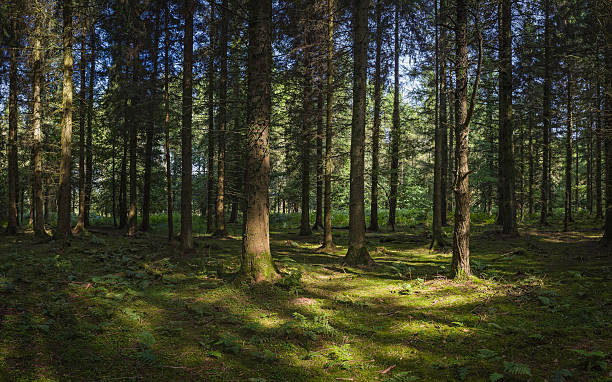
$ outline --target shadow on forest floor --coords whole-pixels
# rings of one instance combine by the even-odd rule
[[[471,264],[476,277],[462,283],[446,279],[452,254],[428,252],[429,237],[424,226],[397,232],[367,233],[367,243],[377,266],[365,269],[340,265],[346,249],[346,231],[333,232],[339,250],[320,253],[321,232],[302,239],[293,231],[271,229],[272,253],[281,272],[290,275],[277,285],[235,285],[223,281],[223,276],[238,269],[241,246],[239,235],[220,240],[204,235],[196,236],[197,255],[183,257],[177,245],[167,243],[162,229],[127,238],[113,228],[97,227],[66,245],[51,241],[39,242],[29,232],[14,237],[0,236],[0,380],[13,381],[209,380],[230,381],[384,381],[427,381],[456,380],[487,381],[499,374],[506,380],[548,380],[571,373],[569,380],[607,380],[612,349],[612,258],[597,247],[599,233],[586,225],[569,233],[523,225],[518,238],[502,238],[493,226],[482,225],[473,227]]]

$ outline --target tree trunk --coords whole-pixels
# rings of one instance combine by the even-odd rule
[[[390,182],[389,205],[389,219],[388,223],[395,232],[396,217],[398,178],[399,154],[400,125],[399,106],[399,30],[399,5],[396,4],[395,9],[394,32],[394,86],[393,109],[391,136],[391,159]]]
[[[502,0],[499,4],[499,46],[500,50],[499,57],[499,138],[500,155],[498,164],[500,177],[500,213],[503,233],[514,235],[518,234],[516,216],[515,183],[514,158],[514,142],[512,116],[512,47],[511,24],[511,0]]]
[[[71,183],[70,179],[71,171],[72,110],[73,90],[72,76],[73,70],[72,45],[72,0],[63,0],[63,19],[64,25],[62,38],[63,50],[62,122],[61,125],[61,155],[59,173],[60,171],[57,201],[58,207],[58,218],[56,230],[54,236],[59,239],[64,239],[71,236],[70,226],[71,214]]]
[[[467,0],[456,0],[456,29],[455,33],[456,43],[456,60],[455,73],[456,77],[455,102],[455,138],[456,178],[454,182],[455,201],[456,203],[455,214],[452,265],[451,274],[456,278],[465,278],[471,274],[469,261],[470,219],[470,201],[468,160],[469,152],[468,138],[469,134],[469,125],[474,105],[474,97],[477,91],[480,72],[481,46],[479,50],[479,68],[474,86],[469,111],[467,101],[468,79],[467,32]]]
[[[115,159],[116,147],[116,139],[115,134],[113,134],[112,141],[112,176],[111,181],[112,193],[111,191],[112,197],[112,208],[113,226],[115,227],[117,226],[116,211],[116,174],[116,163]]]
[[[18,133],[18,107],[17,103],[18,89],[17,58],[18,50],[17,23],[17,10],[14,4],[11,8],[11,29],[13,34],[10,47],[9,70],[9,126],[7,151],[8,161],[8,185],[9,199],[8,222],[6,232],[9,234],[16,234],[18,229],[17,212],[17,193],[18,171],[17,139]]]
[[[528,129],[529,139],[528,155],[529,165],[528,196],[528,204],[529,214],[533,214],[535,210],[534,209],[534,199],[533,197],[534,193],[535,171],[534,159],[535,155],[534,153],[533,130],[535,121],[534,116],[532,110],[529,113]]]
[[[157,118],[158,113],[154,112],[147,124],[146,133],[143,188],[142,209],[142,219],[140,227],[141,232],[150,230],[150,211],[151,189],[152,155],[153,146],[156,139],[155,135]],[[157,93],[158,67],[158,58],[159,34],[160,10],[158,9],[155,19],[155,29],[152,44],[152,61],[153,71],[151,79],[151,98],[153,102],[153,106],[157,111],[158,103]]]
[[[247,68],[248,86],[247,108],[248,112],[247,143],[246,147],[247,153],[245,179],[245,192],[246,202],[241,262],[241,276],[252,282],[274,282],[280,277],[276,270],[271,257],[269,241],[269,191],[270,169],[269,141],[271,105],[271,85],[272,51],[271,44],[272,30],[272,0],[248,0],[248,7],[248,64]]]
[[[448,103],[449,107],[449,111],[448,115],[449,119],[448,128],[449,135],[448,142],[448,157],[451,159],[448,167],[448,186],[449,186],[445,192],[448,194],[448,203],[447,205],[449,213],[453,213],[454,187],[456,168],[456,160],[454,148],[455,115],[455,99],[454,95],[455,93],[452,78],[452,71],[449,69],[448,93],[449,97]]]
[[[181,242],[183,252],[191,252],[194,248],[192,233],[192,101],[192,91],[193,87],[192,80],[193,54],[193,22],[194,4],[193,0],[186,0],[184,6],[184,14],[185,22],[183,52],[184,50],[183,75],[182,114],[181,144],[182,174],[181,185]]]
[[[353,34],[353,100],[350,159],[350,186],[348,250],[344,259],[345,263],[349,265],[370,265],[374,263],[367,250],[365,238],[364,187],[364,159],[366,94],[368,33],[368,0],[353,0],[352,18]],[[396,8],[396,18],[398,13]]]
[[[225,158],[226,154],[225,141],[225,135],[227,115],[227,81],[228,77],[227,64],[227,51],[228,29],[227,0],[223,0],[222,7],[220,43],[219,51],[220,59],[219,99],[218,122],[218,145],[217,188],[216,219],[217,227],[215,236],[223,237],[227,236],[225,224],[225,218],[224,199],[225,193],[224,189],[225,185]]]
[[[544,0],[545,23],[544,44],[544,83],[543,106],[543,136],[542,169],[541,196],[541,205],[540,224],[544,225],[548,224],[547,220],[549,199],[549,187],[550,147],[550,134],[551,112],[551,84],[550,61],[550,36],[551,32],[550,21],[550,0]]]
[[[601,86],[598,80],[597,82],[596,99],[597,104],[596,107],[596,117],[595,140],[595,179],[596,213],[596,219],[600,219],[603,218],[602,197],[602,170],[601,166],[602,148],[602,139],[603,139],[601,123]]]
[[[79,152],[78,185],[79,189],[78,200],[78,218],[77,223],[73,230],[74,235],[80,233],[84,228],[85,202],[85,138],[86,112],[87,108],[86,101],[86,65],[87,61],[86,56],[86,22],[82,19],[81,39],[80,43],[81,47],[80,52],[80,83],[79,106]],[[84,19],[84,13],[81,15]],[[82,5],[86,6],[86,2]]]
[[[133,117],[137,112],[135,108],[137,101],[133,93],[130,103],[130,110],[128,112],[130,116],[129,123],[129,185],[130,185],[127,235],[132,237],[135,233],[137,228],[137,188],[138,183],[137,174],[137,131],[138,121]],[[137,40],[134,44],[134,57],[131,62],[132,66],[132,84],[139,84],[138,66],[139,48],[138,41]]]
[[[94,91],[95,83],[95,56],[96,38],[95,23],[93,23],[91,27],[90,44],[91,51],[90,56],[90,73],[88,94],[87,115],[86,146],[85,170],[86,175],[85,184],[85,203],[84,226],[89,228],[90,222],[91,197],[93,176],[93,138],[92,134],[93,112]]]
[[[374,89],[374,101],[372,137],[372,163],[371,186],[371,200],[370,223],[369,230],[376,232],[379,230],[378,219],[378,186],[379,164],[380,121],[381,107],[381,76],[382,36],[383,32],[382,17],[382,0],[376,0],[376,45]]]
[[[612,134],[609,133],[612,131],[612,15],[609,8],[601,10],[601,24],[603,28],[605,40],[605,73],[604,92],[603,127],[602,132],[607,132],[604,136],[606,173],[605,196],[606,196],[605,203],[606,210],[605,219],[604,235],[601,243],[609,247],[612,243]]]
[[[169,27],[170,11],[168,4],[168,0],[164,0],[165,18],[164,57],[164,95],[165,111],[164,126],[165,138],[164,147],[166,171],[167,214],[168,234],[168,240],[170,241],[174,240],[173,217],[172,175],[171,166],[170,148],[169,101],[169,61],[170,31]]]
[[[332,129],[333,117],[333,72],[334,36],[334,23],[335,9],[334,0],[328,0],[328,24],[327,53],[326,84],[326,119],[325,142],[325,160],[324,164],[325,168],[324,193],[324,239],[323,248],[332,250],[335,246],[333,242],[331,222],[331,176],[332,138],[333,133]]]
[[[208,203],[207,214],[207,233],[214,233],[213,213],[216,209],[216,200],[214,197],[214,163],[215,141],[214,116],[214,86],[215,78],[214,57],[215,45],[214,47],[215,36],[214,23],[215,17],[214,4],[214,0],[210,0],[210,5],[209,42],[208,82],[208,125],[209,129],[208,136],[208,161],[207,172],[208,176],[207,181],[207,199]]]
[[[317,130],[316,143],[317,145],[316,152],[316,206],[315,223],[312,230],[317,230],[323,227],[323,113],[323,92],[320,80],[318,83],[317,96]]]
[[[45,230],[45,223],[43,213],[42,167],[41,149],[42,145],[42,127],[41,106],[42,60],[44,55],[40,37],[42,29],[39,21],[36,21],[36,25],[34,33],[32,74],[33,82],[33,107],[32,111],[33,117],[33,133],[32,156],[33,160],[32,189],[33,208],[31,212],[33,219],[33,227],[35,235],[46,235]]]
[[[434,19],[435,27],[435,88],[434,127],[434,180],[433,203],[432,242],[430,245],[430,250],[435,250],[444,247],[444,242],[442,236],[442,201],[444,197],[442,190],[442,129],[440,128],[438,108],[439,100],[439,54],[438,21],[438,6],[436,1],[434,7],[435,15]]]
[[[567,118],[566,145],[566,152],[565,175],[566,180],[565,189],[564,218],[564,226],[563,231],[568,232],[568,223],[572,221],[572,162],[573,158],[572,153],[572,132],[573,124],[572,101],[571,73],[568,67],[567,72]]]
[[[299,236],[308,236],[312,234],[309,219],[310,185],[310,146],[313,110],[312,103],[313,94],[312,77],[312,69],[311,54],[309,44],[311,43],[307,24],[308,20],[304,20],[303,43],[304,43],[303,54],[304,63],[303,108],[301,139],[301,170],[302,175],[301,184],[301,222]],[[307,14],[307,9],[303,9],[304,13]]]
[[[441,193],[442,197],[441,204],[441,222],[442,226],[447,226],[447,213],[448,207],[447,202],[448,176],[449,172],[448,137],[447,132],[448,128],[447,107],[446,67],[447,49],[447,42],[446,27],[448,7],[446,0],[441,0],[439,14],[439,24],[443,27],[440,29],[439,52],[439,74],[438,78],[439,84],[439,127],[441,135],[442,156],[441,159]]]

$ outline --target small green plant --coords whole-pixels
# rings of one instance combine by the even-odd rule
[[[349,370],[353,362],[353,357],[350,351],[350,345],[348,344],[341,345],[343,346],[334,345],[329,348],[325,356],[330,360],[326,365],[326,367],[338,367],[344,370]]]
[[[157,360],[157,356],[153,351],[152,347],[155,343],[155,339],[153,335],[147,331],[141,331],[137,336],[137,358],[142,362],[148,365],[154,364]]]
[[[285,274],[284,274],[282,278],[275,284],[279,287],[288,291],[292,294],[297,295],[304,289],[301,282],[302,274],[300,270],[297,269]]]
[[[238,338],[232,335],[224,334],[213,345],[221,347],[223,350],[231,352],[236,355],[239,354],[242,349],[241,345]]]
[[[526,365],[525,364],[506,361],[504,361],[504,372],[509,374],[516,375],[521,375],[532,376],[530,368]]]
[[[387,382],[414,382],[418,381],[418,377],[414,376],[411,375],[410,372],[400,372],[389,378],[384,381]]]
[[[589,372],[593,369],[597,369],[603,371],[607,370],[606,354],[600,351],[592,351],[588,352],[583,350],[577,349],[570,349],[572,351],[580,356],[580,365],[585,368],[586,371]]]

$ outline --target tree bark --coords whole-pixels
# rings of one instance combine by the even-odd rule
[[[602,159],[602,141],[603,139],[601,121],[602,123],[601,114],[601,84],[597,80],[596,101],[597,102],[596,109],[596,117],[595,140],[595,185],[596,207],[596,219],[603,219],[602,186],[602,169],[601,165]]]
[[[311,136],[313,108],[312,105],[313,91],[312,80],[312,69],[310,41],[310,32],[307,25],[308,20],[304,20],[303,25],[304,29],[303,34],[303,63],[304,67],[303,102],[303,110],[301,138],[301,173],[302,177],[301,182],[301,220],[299,236],[308,236],[312,234],[309,219],[310,189],[310,152],[311,148],[310,144]],[[307,15],[308,6],[302,11]]]
[[[439,32],[440,36],[439,45],[439,74],[438,78],[439,84],[439,127],[441,135],[442,156],[441,161],[441,192],[442,196],[441,205],[441,222],[442,226],[447,226],[447,216],[448,204],[447,206],[449,164],[448,141],[447,95],[446,78],[447,38],[446,29],[448,5],[446,0],[440,0],[439,23],[442,27]]]
[[[151,114],[151,120],[147,122],[145,149],[144,170],[142,206],[142,219],[140,227],[141,232],[150,230],[150,211],[151,189],[152,155],[153,147],[156,140],[156,132],[157,112]],[[158,70],[158,59],[159,33],[160,11],[158,8],[154,21],[154,34],[152,44],[152,62],[153,70],[151,80],[151,97],[154,110],[157,110],[158,104],[157,92]]]
[[[165,138],[164,147],[166,171],[167,214],[168,234],[168,240],[170,241],[174,240],[173,217],[172,174],[171,168],[170,145],[169,104],[169,61],[170,31],[169,25],[170,11],[168,4],[168,0],[164,0],[165,15],[164,19],[165,25],[164,50],[164,95],[165,111],[164,126]]]
[[[382,24],[382,0],[376,0],[376,45],[374,89],[374,102],[372,136],[372,161],[371,190],[370,223],[369,230],[375,232],[379,230],[378,217],[378,187],[379,165],[380,122],[381,106],[381,66],[383,25]]]
[[[325,169],[324,192],[324,239],[323,248],[327,249],[331,249],[335,248],[332,235],[331,218],[331,175],[332,171],[331,167],[333,126],[333,105],[334,101],[333,82],[333,65],[334,43],[334,27],[335,9],[334,0],[328,0],[327,51],[326,84],[326,117],[325,140],[325,159],[324,163]]]
[[[394,32],[394,86],[393,109],[391,136],[391,159],[390,182],[389,205],[389,219],[388,223],[395,232],[396,218],[397,198],[398,178],[399,156],[400,125],[399,106],[399,17],[399,5],[396,4],[395,9]]]
[[[252,282],[274,282],[280,277],[276,270],[271,257],[269,241],[269,190],[270,168],[269,140],[271,107],[272,31],[272,0],[248,0],[248,62],[247,69],[248,85],[247,96],[248,123],[246,139],[246,149],[247,153],[245,179],[245,192],[246,202],[240,273],[242,277]]]
[[[435,1],[434,9],[435,13],[434,21],[435,25],[435,93],[434,120],[434,180],[433,203],[432,242],[430,245],[430,250],[435,250],[444,247],[444,242],[442,236],[442,201],[444,198],[442,186],[442,129],[440,128],[439,117],[439,55],[438,18],[438,2]]]
[[[209,41],[209,51],[208,74],[208,124],[209,129],[208,136],[208,159],[207,172],[208,176],[207,181],[207,233],[214,233],[213,214],[216,209],[216,198],[214,198],[214,163],[215,141],[214,116],[214,88],[215,76],[214,57],[215,48],[214,44],[215,38],[214,22],[215,18],[214,4],[214,0],[210,0],[210,4]]]
[[[604,138],[605,152],[606,175],[605,190],[605,209],[606,207],[604,234],[601,243],[609,247],[612,243],[612,134],[609,133],[612,131],[612,11],[608,8],[601,7],[600,23],[603,27],[605,46],[605,69],[603,121],[604,125],[602,131],[605,132]]]
[[[84,11],[87,6],[87,2],[83,0],[83,8],[81,12],[82,22],[80,45],[80,84],[79,105],[79,152],[78,185],[79,189],[78,200],[78,218],[77,223],[73,230],[73,234],[79,234],[84,228],[85,202],[85,140],[86,112],[87,108],[86,101],[86,65],[87,61],[86,54],[86,25]]]
[[[186,0],[184,4],[184,14],[185,22],[183,52],[184,50],[183,75],[182,114],[181,144],[182,174],[181,185],[181,242],[183,252],[191,252],[194,248],[192,233],[192,101],[192,91],[193,87],[192,80],[193,54],[193,24],[194,0]]]
[[[550,47],[550,36],[551,32],[550,21],[550,0],[544,0],[545,23],[544,42],[544,83],[543,106],[543,146],[541,194],[541,205],[540,224],[544,225],[548,224],[547,220],[549,205],[549,193],[550,149],[550,134],[551,112],[551,92]]]
[[[17,148],[18,126],[18,112],[17,97],[18,93],[17,56],[18,51],[17,22],[17,12],[16,5],[11,5],[11,31],[12,35],[9,58],[9,126],[7,151],[8,167],[8,196],[9,202],[8,207],[8,219],[6,231],[9,234],[16,234],[18,230],[17,211],[17,194],[18,172],[18,155]]]
[[[62,115],[61,132],[61,155],[59,173],[60,171],[57,201],[58,207],[58,218],[57,225],[54,237],[58,239],[64,239],[71,236],[70,224],[71,212],[71,183],[70,179],[71,157],[72,123],[72,112],[73,90],[72,76],[73,70],[72,45],[72,36],[73,32],[72,21],[72,0],[63,0],[63,20],[64,24],[62,37],[63,55]]]
[[[568,232],[568,223],[572,221],[572,162],[573,158],[572,151],[572,134],[573,124],[572,101],[571,73],[568,67],[567,72],[567,81],[566,85],[567,89],[567,120],[566,145],[565,182],[566,180],[565,189],[564,218],[564,232]]]
[[[222,237],[228,236],[225,225],[225,208],[224,204],[225,190],[225,164],[226,149],[225,144],[226,140],[227,102],[227,82],[228,78],[227,61],[228,19],[227,10],[228,4],[227,0],[223,0],[221,14],[221,28],[219,52],[220,62],[219,95],[218,126],[218,140],[217,185],[216,224],[217,226],[215,236]]]
[[[533,214],[535,210],[534,209],[534,200],[533,196],[534,194],[535,172],[535,167],[534,160],[535,156],[534,151],[533,133],[535,121],[534,116],[532,111],[529,112],[528,129],[529,141],[528,146],[529,173],[528,188],[529,192],[528,199],[528,204],[529,214]]]
[[[467,31],[467,0],[456,0],[456,27],[455,31],[456,47],[456,58],[455,75],[456,79],[455,98],[455,148],[456,174],[454,182],[455,202],[455,214],[452,263],[451,272],[454,278],[462,278],[469,277],[471,273],[469,260],[470,220],[470,208],[469,169],[468,165],[469,149],[468,139],[470,130],[469,125],[473,113],[480,76],[482,59],[482,40],[478,30],[479,40],[478,67],[472,91],[469,108],[467,100],[468,80]],[[474,13],[478,16],[478,10]]]
[[[315,223],[312,230],[317,230],[323,227],[323,113],[323,92],[321,83],[319,80],[317,91],[317,121],[316,152],[316,204]]]
[[[33,107],[32,111],[33,117],[33,135],[32,154],[33,162],[32,187],[33,209],[30,214],[33,215],[33,227],[35,235],[46,235],[45,230],[45,224],[43,212],[42,166],[41,147],[42,149],[42,118],[41,113],[42,61],[44,54],[41,42],[41,35],[42,29],[39,21],[36,21],[36,25],[34,33],[32,73],[33,83]]]
[[[500,178],[500,213],[503,233],[514,235],[518,234],[516,216],[515,183],[514,158],[514,131],[512,119],[512,46],[511,23],[511,0],[502,0],[499,4],[499,46],[500,50],[499,57],[499,137],[500,157],[498,162]]]
[[[84,225],[87,228],[90,224],[91,197],[93,176],[93,138],[92,133],[93,111],[95,76],[95,64],[96,38],[95,23],[91,25],[90,46],[91,51],[89,59],[90,59],[90,73],[88,94],[87,115],[86,146],[86,151],[85,166],[86,170],[85,189],[85,202]]]
[[[368,33],[368,0],[353,0],[352,18],[353,36],[353,104],[351,134],[350,165],[350,186],[348,250],[344,259],[345,263],[349,265],[370,265],[374,263],[368,252],[365,239],[364,186],[364,160],[366,93]]]
[[[137,138],[138,122],[133,116],[136,112],[136,105],[137,101],[135,93],[131,95],[130,106],[128,112],[130,113],[129,124],[129,185],[130,185],[127,235],[132,236],[136,233],[137,225],[137,190],[138,186],[137,169]],[[131,60],[132,68],[132,84],[139,84],[139,43],[136,39],[134,43],[134,54]]]

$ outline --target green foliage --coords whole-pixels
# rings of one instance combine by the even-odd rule
[[[568,377],[572,377],[572,373],[569,370],[565,369],[561,369],[557,370],[554,370],[551,375],[550,382],[566,382]]]
[[[238,355],[242,349],[242,345],[240,343],[240,338],[228,334],[224,334],[212,345],[218,346],[224,350],[224,351],[234,353],[232,354]]]
[[[353,355],[351,353],[349,344],[340,345],[333,345],[327,349],[327,351],[325,354],[329,361],[326,363],[325,367],[338,367],[342,369],[347,370],[351,368],[354,363]]]
[[[415,382],[419,380],[418,377],[414,376],[409,372],[400,372],[387,379],[384,380],[387,382]]]
[[[585,368],[587,372],[591,371],[593,369],[597,369],[603,371],[607,370],[606,353],[599,351],[586,351],[579,349],[571,349],[571,351],[577,354],[580,358],[580,365]]]
[[[506,361],[504,361],[504,372],[509,374],[516,375],[523,375],[532,376],[531,371],[531,369],[526,365],[525,364]]]
[[[288,273],[283,274],[280,280],[275,284],[279,287],[284,289],[288,291],[292,294],[297,295],[302,291],[303,287],[301,283],[302,273],[299,269],[292,271]]]

